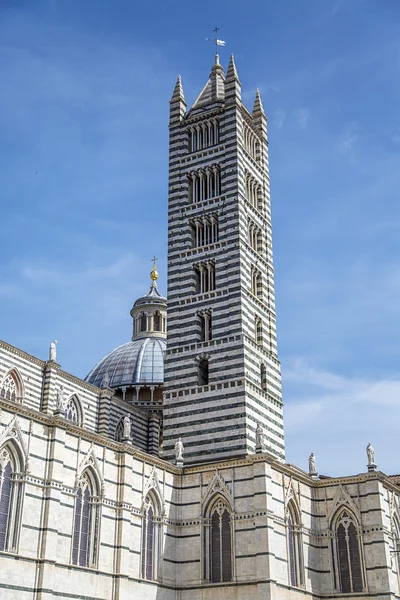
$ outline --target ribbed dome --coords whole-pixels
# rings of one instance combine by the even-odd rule
[[[118,388],[135,384],[162,384],[164,379],[164,353],[166,349],[166,340],[158,337],[147,337],[129,342],[115,349],[98,362],[85,379],[90,383],[100,387],[107,373],[109,380],[108,388]]]

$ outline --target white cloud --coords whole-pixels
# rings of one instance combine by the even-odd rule
[[[298,126],[302,129],[306,129],[308,125],[310,118],[310,113],[309,109],[301,108],[296,111],[296,118]]]
[[[277,109],[274,113],[272,117],[272,125],[278,129],[282,129],[284,125],[286,118],[286,111],[283,109]]]
[[[400,419],[400,378],[378,379],[362,377],[346,377],[328,371],[320,370],[303,360],[298,359],[293,362],[292,367],[283,373],[287,388],[285,414],[286,435],[288,443],[288,460],[306,469],[307,458],[311,451],[315,452],[318,460],[318,467],[321,473],[334,476],[355,474],[366,470],[365,447],[369,441],[374,445],[379,469],[390,474],[397,473],[400,469],[394,441],[398,434],[398,423]]]
[[[338,152],[342,154],[348,154],[351,152],[358,141],[359,140],[360,128],[356,123],[348,123],[344,128],[337,138],[337,142],[336,147]]]

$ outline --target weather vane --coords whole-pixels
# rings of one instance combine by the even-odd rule
[[[213,30],[213,32],[215,35],[214,39],[210,38],[206,38],[206,40],[210,42],[215,43],[216,49],[216,53],[218,50],[218,46],[220,46],[224,47],[226,44],[226,42],[222,40],[218,39],[218,32],[220,28],[216,26]]]

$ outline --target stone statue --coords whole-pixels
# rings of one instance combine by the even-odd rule
[[[264,445],[264,434],[263,429],[260,423],[258,421],[256,429],[256,447],[261,447],[261,449]]]
[[[131,420],[129,416],[127,415],[126,415],[123,420],[123,438],[125,439],[129,439],[131,436]]]
[[[57,389],[56,400],[56,409],[59,411],[63,411],[65,407],[65,402],[64,389],[62,385]]]
[[[110,377],[108,372],[106,372],[103,377],[102,383],[101,387],[104,388],[108,388],[110,383]]]
[[[183,461],[183,457],[184,447],[181,438],[179,438],[175,445],[175,450],[176,460],[179,461]]]
[[[56,348],[57,340],[54,340],[50,345],[49,356],[49,360],[55,362],[56,362]]]
[[[366,449],[368,461],[368,466],[375,466],[375,452],[373,447],[371,443],[369,442]]]
[[[309,457],[309,474],[317,474],[317,471],[315,454],[312,452]]]

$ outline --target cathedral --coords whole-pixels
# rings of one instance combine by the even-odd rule
[[[99,360],[84,380],[64,371],[57,361],[57,344],[52,342],[47,361],[0,341],[0,600],[235,600],[292,600],[342,597],[363,598],[400,598],[400,476],[383,474],[376,467],[373,446],[368,446],[365,472],[343,477],[319,476],[314,455],[310,456],[308,472],[286,462],[280,365],[277,346],[269,178],[267,120],[258,90],[251,111],[242,103],[240,81],[232,55],[225,73],[217,54],[208,80],[191,108],[186,103],[180,77],[170,99],[168,217],[168,298],[159,291],[156,262],[151,270],[149,291],[133,303],[131,339]]]

